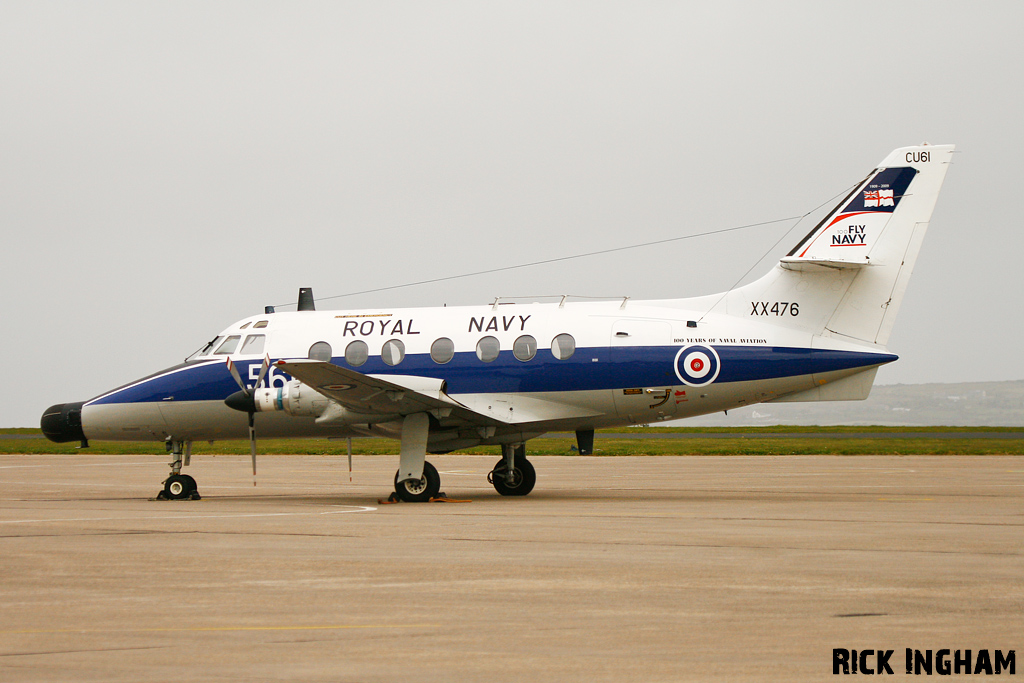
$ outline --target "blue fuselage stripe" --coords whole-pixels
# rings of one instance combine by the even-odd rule
[[[652,386],[673,386],[683,384],[675,374],[674,363],[679,346],[578,348],[569,360],[558,360],[547,351],[541,350],[534,359],[524,362],[517,360],[510,351],[503,351],[496,360],[487,364],[479,360],[474,352],[460,352],[448,363],[441,365],[433,362],[428,354],[409,354],[398,366],[388,366],[378,357],[371,357],[364,365],[353,369],[365,374],[393,374],[423,376],[447,380],[449,394],[582,391]],[[722,365],[715,384],[771,379],[874,366],[894,361],[897,357],[891,354],[782,347],[716,346]],[[222,400],[239,389],[224,364],[205,362],[153,377],[96,399],[91,404],[116,404],[170,400],[179,401]],[[235,362],[242,377],[247,378],[258,372],[261,359]],[[272,371],[271,386],[279,385],[291,377]],[[351,368],[340,356],[331,361],[342,367]]]

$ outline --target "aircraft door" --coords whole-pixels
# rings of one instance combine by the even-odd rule
[[[619,386],[613,389],[616,412],[638,424],[645,424],[673,418],[677,405],[672,393],[676,382],[672,369],[670,353],[664,350],[672,344],[672,329],[669,322],[654,320],[634,320],[626,319],[615,322],[612,327],[610,345],[610,361],[614,367]]]

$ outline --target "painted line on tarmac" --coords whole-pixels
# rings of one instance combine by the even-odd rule
[[[344,514],[375,511],[379,508],[369,506],[342,506],[354,509],[313,512],[254,513],[245,513],[214,515],[172,515],[139,517],[138,515],[111,517],[57,518],[49,519],[17,520],[0,520],[0,524],[11,524],[67,522],[116,521],[128,520],[147,521],[164,520],[234,518],[278,517],[289,516],[310,516]]]
[[[149,466],[153,464],[152,462],[133,463],[131,462],[112,462],[108,463],[75,463],[74,468],[93,467],[113,467],[136,466]],[[20,465],[0,465],[0,469],[46,468],[65,467],[65,464],[61,463],[59,464]]]
[[[440,624],[366,624],[364,625],[319,625],[297,626],[235,626],[213,627],[175,627],[153,628],[123,629],[97,629],[93,628],[71,629],[50,629],[0,630],[0,634],[4,635],[37,634],[66,634],[113,633],[163,633],[186,632],[222,632],[271,631],[297,631],[375,629],[428,628],[437,628]]]

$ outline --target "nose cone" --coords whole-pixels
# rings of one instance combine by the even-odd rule
[[[43,434],[50,440],[57,443],[80,441],[85,445],[86,439],[82,427],[81,417],[83,402],[56,404],[47,409],[42,416],[40,424]]]

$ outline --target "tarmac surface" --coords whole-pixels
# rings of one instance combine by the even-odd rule
[[[539,483],[528,498],[501,498],[485,481],[493,456],[431,456],[442,475],[442,491],[470,503],[378,504],[389,495],[397,456],[357,456],[351,484],[345,457],[279,456],[260,459],[259,487],[253,488],[247,456],[196,456],[187,471],[199,480],[200,501],[153,501],[167,470],[162,457],[0,455],[0,681],[666,681],[829,680],[832,676],[832,648],[892,649],[891,667],[904,676],[904,649],[1024,649],[1024,459],[994,456],[533,457]]]

